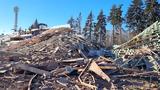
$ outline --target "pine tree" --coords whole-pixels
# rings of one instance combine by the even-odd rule
[[[85,34],[84,34],[87,38],[91,40],[92,38],[93,26],[94,28],[93,24],[94,26],[93,21],[93,16],[92,11],[91,11],[87,18],[87,19],[84,30]]]
[[[122,16],[122,12],[121,8],[122,10],[122,5],[119,5],[118,7],[115,5],[113,5],[111,11],[110,12],[110,16],[108,17],[108,21],[112,24],[113,28],[112,33],[112,44],[120,44],[122,40],[121,41],[122,37],[122,24],[124,20],[124,18]]]
[[[74,27],[74,21],[75,21],[72,16],[67,22],[67,25],[68,23],[73,30]]]
[[[99,23],[94,23],[94,42],[97,43],[98,43],[99,33],[99,27],[100,27]]]
[[[117,33],[119,34],[117,38],[118,38],[118,44],[122,44],[121,43],[122,39],[121,41],[122,37],[122,24],[124,20],[124,18],[122,16],[122,9],[121,11],[122,5],[120,5],[116,10],[117,17],[116,22],[117,22],[116,29]]]
[[[97,35],[99,40],[96,41],[99,41],[100,45],[104,45],[104,42],[106,38],[106,17],[103,12],[103,10],[101,10],[97,18],[98,21],[96,25],[95,33],[97,34],[99,35]]]
[[[141,0],[133,0],[132,3],[128,9],[126,16],[126,20],[127,26],[130,30],[130,31],[135,33],[138,34],[138,33],[143,31],[145,27],[145,20],[144,16],[143,3]]]
[[[80,35],[81,33],[81,26],[82,16],[80,12],[79,15],[77,19],[78,28],[79,32]]]
[[[18,31],[19,35],[21,35],[23,30],[22,30],[21,26]]]
[[[150,26],[152,24],[158,20],[160,20],[160,5],[157,0],[146,0],[145,3],[146,8],[145,6],[145,11],[147,26],[146,27]]]
[[[110,12],[110,16],[108,17],[108,21],[111,22],[112,26],[113,26],[112,35],[112,44],[115,44],[115,27],[117,24],[117,10],[116,5],[113,5],[111,11]]]

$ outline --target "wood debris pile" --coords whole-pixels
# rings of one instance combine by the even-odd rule
[[[87,57],[88,50],[91,48],[95,48],[97,46],[86,40],[84,38],[76,35],[69,35],[71,30],[62,29],[60,30],[54,30],[56,31],[50,30],[45,32],[40,35],[29,40],[25,40],[20,43],[6,48],[9,51],[0,51],[0,90],[60,90],[95,90],[100,89],[98,90],[106,89],[110,90],[137,89],[143,89],[141,90],[155,88],[157,89],[160,88],[160,82],[159,77],[160,79],[159,66],[159,55],[151,50],[145,50],[147,52],[142,52],[143,50],[139,50],[137,54],[129,56],[125,55],[126,56],[116,59],[108,58],[101,56],[97,58],[91,58]],[[146,65],[157,66],[152,68]]]

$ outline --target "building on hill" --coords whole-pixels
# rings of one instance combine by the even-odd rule
[[[47,26],[48,28],[48,25],[43,23],[39,23],[37,19],[36,19],[34,23],[29,27],[29,29],[32,35],[35,36],[46,30],[48,30]]]

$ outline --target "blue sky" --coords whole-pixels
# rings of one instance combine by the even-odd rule
[[[13,29],[14,21],[14,15],[13,8],[14,6],[18,6],[20,9],[19,14],[18,27],[22,26],[22,29],[28,28],[34,21],[37,18],[39,22],[46,23],[50,27],[55,25],[64,24],[66,23],[68,19],[69,19],[72,15],[75,19],[78,15],[80,11],[82,14],[82,20],[83,26],[90,11],[92,10],[92,11],[94,15],[94,19],[96,20],[100,10],[103,9],[104,12],[106,16],[108,16],[111,8],[113,4],[114,4],[118,5],[123,4],[123,8],[122,6],[124,16],[127,10],[127,9],[131,3],[132,0],[0,0],[0,33],[9,33],[14,32],[10,29]],[[106,28],[108,29],[112,29],[111,25],[107,24]]]

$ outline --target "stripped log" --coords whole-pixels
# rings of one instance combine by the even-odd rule
[[[22,69],[23,70],[32,72],[37,74],[49,76],[51,75],[51,73],[47,71],[36,68],[25,64],[17,64],[15,67],[18,69]]]

